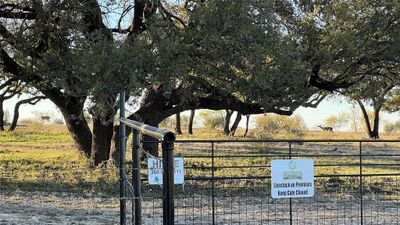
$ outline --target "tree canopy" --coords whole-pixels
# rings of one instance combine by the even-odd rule
[[[155,126],[165,118],[185,110],[202,108],[235,110],[244,115],[270,112],[289,115],[300,105],[315,106],[320,99],[314,97],[322,90],[332,91],[357,84],[371,74],[397,79],[399,68],[399,3],[395,0],[375,1],[371,0],[341,1],[300,1],[278,0],[274,1],[240,0],[228,3],[224,0],[205,1],[195,0],[180,1],[136,0],[121,1],[116,4],[104,1],[90,0],[76,0],[23,1],[5,0],[0,4],[0,35],[2,42],[0,51],[1,67],[10,77],[30,84],[55,103],[60,109],[79,149],[88,157],[93,157],[96,163],[108,158],[113,132],[113,118],[117,109],[117,95],[120,90],[128,91],[132,99],[142,102],[134,116]],[[89,103],[94,125],[91,132],[84,118],[83,109],[85,103]],[[387,72],[379,73],[383,69]]]

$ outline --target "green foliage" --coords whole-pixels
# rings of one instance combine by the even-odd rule
[[[145,31],[129,36],[110,32],[110,28],[115,28],[115,12],[122,12],[121,24],[125,25],[132,22],[132,13],[123,14],[121,6],[104,5],[104,1],[98,1],[101,7],[86,1],[72,0],[65,4],[48,3],[28,5],[35,8],[36,18],[24,24],[18,19],[8,18],[12,37],[7,39],[8,34],[3,34],[4,44],[18,63],[28,73],[23,76],[38,76],[34,84],[40,90],[61,90],[62,95],[89,98],[94,113],[108,117],[115,104],[115,97],[119,90],[126,89],[136,99],[151,85],[160,85],[167,97],[173,89],[179,89],[181,98],[179,104],[195,101],[200,97],[231,95],[247,103],[258,103],[266,112],[283,109],[293,111],[319,90],[307,85],[311,74],[336,82],[357,82],[365,75],[389,76],[392,81],[397,81],[392,74],[398,74],[398,60],[400,29],[397,21],[400,5],[394,0],[318,1],[281,1],[237,0],[228,5],[226,0],[196,1],[195,6],[185,9],[180,1],[176,3],[167,1],[170,9],[177,18],[182,18],[182,24],[176,19],[171,19],[159,9],[149,18],[145,18]],[[381,83],[375,80],[367,85],[372,94]],[[358,87],[361,93],[367,93],[365,87]]]
[[[210,1],[204,5],[200,5],[192,19],[195,29],[189,31],[190,41],[196,43],[189,51],[206,59],[202,64],[196,62],[193,68],[197,75],[219,88],[225,93],[231,93],[243,100],[249,102],[256,102],[262,105],[267,111],[272,108],[279,108],[283,106],[289,109],[294,109],[299,106],[299,102],[306,101],[316,90],[312,88],[303,86],[307,81],[309,73],[305,67],[299,49],[294,40],[282,33],[279,22],[274,16],[272,1],[240,0],[228,5],[224,0],[217,1]]]
[[[286,133],[288,138],[302,138],[304,135],[304,131],[307,129],[303,120],[300,116],[283,116],[272,114],[267,114],[263,116],[258,116],[256,119],[256,125],[254,131],[257,137],[262,138],[272,138],[281,132]]]
[[[388,94],[388,99],[385,103],[384,105],[384,109],[389,112],[395,112],[400,111],[400,91],[399,87],[396,87],[395,89]]]
[[[208,128],[209,129],[213,129],[222,128],[224,123],[225,117],[224,113],[225,112],[221,111],[203,110],[199,112],[199,116],[201,117],[204,122],[204,127]]]
[[[338,47],[343,46],[345,50],[340,55],[348,55],[352,54],[356,57],[343,61],[342,65],[348,64],[348,67],[342,67],[359,79],[349,88],[339,91],[350,99],[361,102],[365,105],[371,105],[377,113],[385,104],[387,109],[395,105],[386,103],[392,98],[391,93],[392,89],[398,84],[399,66],[394,52],[399,51],[399,23],[390,22],[399,14],[400,6],[397,2],[390,0],[376,1],[370,0],[358,1],[344,1],[331,4],[332,12],[339,15],[339,20],[333,19],[330,24],[335,27],[331,32],[335,37],[340,38],[338,42],[334,42]],[[336,58],[332,58],[333,62],[337,62]],[[336,68],[341,68],[338,64]]]

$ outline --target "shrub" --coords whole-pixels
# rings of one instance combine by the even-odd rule
[[[60,118],[55,118],[54,121],[55,124],[64,124],[64,119],[59,117]]]
[[[337,115],[333,115],[326,119],[325,121],[325,125],[335,127],[333,128],[338,131],[343,127],[347,125],[350,120],[350,116],[344,113],[340,113]]]
[[[225,119],[223,111],[216,111],[208,110],[204,110],[199,113],[199,114],[202,119],[203,119],[204,123],[204,127],[210,129],[215,129],[221,127],[223,127],[224,121]]]
[[[393,133],[400,132],[400,121],[398,121],[394,123],[386,123],[384,127],[384,132],[387,133]]]
[[[268,114],[263,116],[256,117],[255,134],[256,136],[262,138],[271,138],[282,132],[289,138],[300,138],[304,136],[304,131],[306,128],[304,121],[300,116],[291,116],[291,117],[272,114]]]

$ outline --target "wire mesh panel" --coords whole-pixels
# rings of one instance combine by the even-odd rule
[[[382,142],[372,143],[371,147],[361,141],[330,141],[325,141],[198,141],[181,141],[176,146],[176,153],[185,158],[185,164],[186,182],[184,187],[177,187],[176,206],[176,224],[398,224],[398,176],[396,167],[398,160],[393,155],[397,150],[397,143],[387,144]],[[310,159],[314,160],[315,188],[315,195],[310,198],[276,199],[271,198],[271,159]],[[392,155],[386,157],[382,154],[388,154],[388,149],[392,150]]]
[[[363,195],[363,224],[399,224],[399,210],[400,206],[399,201],[399,194],[400,189],[399,184],[399,175],[395,173],[400,170],[400,155],[396,143],[363,143],[362,147],[363,157],[362,169],[363,175],[363,181],[362,185]]]
[[[365,177],[364,191],[363,202],[363,219],[364,224],[399,224],[399,208],[400,206],[398,197],[399,195],[399,191],[398,187],[399,183],[399,176],[392,176],[382,177],[372,176],[370,177]]]
[[[273,225],[286,224],[350,225],[359,224],[389,225],[400,224],[400,172],[400,162],[399,143],[394,141],[373,141],[366,140],[352,141],[312,140],[219,141],[178,141],[175,145],[175,157],[184,157],[185,177],[185,185],[175,185],[175,224],[185,225],[190,224],[269,224]],[[27,224],[35,219],[44,224],[85,224],[88,220],[95,224],[118,224],[118,169],[112,166],[88,169],[72,161],[60,167],[60,163],[47,162],[40,167],[24,158],[22,150],[20,159],[3,164],[0,175],[0,224]],[[314,163],[314,178],[315,194],[312,198],[271,199],[271,161],[275,159],[290,159],[312,159]],[[141,161],[142,224],[163,224],[163,197],[161,185],[149,185],[147,178],[147,160]],[[127,184],[127,224],[132,224],[133,194],[132,184]],[[128,183],[132,183],[132,153],[128,150],[126,173]],[[1,160],[8,160],[5,152]],[[128,141],[128,149],[132,148]]]

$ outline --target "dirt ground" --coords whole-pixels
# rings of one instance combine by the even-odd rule
[[[17,192],[11,193],[0,193],[0,225],[40,225],[44,224],[61,225],[110,225],[119,224],[119,204],[117,199],[101,198],[84,198],[67,194],[51,194],[43,192]],[[260,225],[264,224],[279,225],[289,224],[289,214],[287,202],[277,202],[269,198],[247,197],[249,198],[220,198],[215,200],[216,224],[226,225],[231,224],[249,224]],[[347,195],[342,201],[332,201],[327,198],[316,198],[304,201],[293,200],[293,224],[326,224],[351,225],[360,224],[359,217],[359,199]],[[176,224],[212,224],[211,207],[210,199],[203,196],[193,196],[193,198],[183,199],[176,199]],[[389,202],[365,198],[364,203],[364,224],[374,224],[389,225],[400,224],[399,215],[400,204],[397,200]],[[161,210],[158,206],[162,202],[158,201],[143,202],[143,225],[162,224]],[[128,215],[127,224],[131,224],[130,216]],[[131,209],[128,203],[128,212]]]
[[[107,225],[118,224],[119,220],[119,211],[117,201],[108,199],[96,198],[87,199],[66,194],[57,195],[45,193],[14,192],[16,193],[0,193],[0,225],[40,225],[44,224],[65,225]]]

